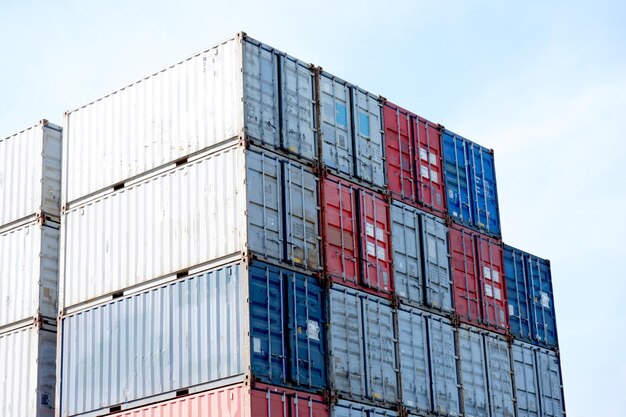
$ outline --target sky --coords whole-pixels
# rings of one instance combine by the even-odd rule
[[[623,267],[626,256],[626,173],[626,3],[622,1],[419,1],[274,1],[124,1],[60,0],[53,2],[0,0],[0,138],[10,135],[43,119],[62,125],[64,113],[181,60],[243,30],[251,36],[324,69],[494,150],[504,242],[551,260],[567,412],[570,417],[622,417],[626,415],[626,313],[623,297],[626,293],[626,276]]]

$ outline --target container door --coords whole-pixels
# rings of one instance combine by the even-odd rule
[[[395,403],[398,399],[398,362],[396,358],[396,345],[397,341],[394,329],[394,315],[392,307],[376,297],[366,296],[363,300],[364,340],[366,359],[366,368],[368,396],[372,400],[390,403]]]
[[[522,343],[518,341],[514,341],[512,347],[512,357],[514,369],[514,379],[517,417],[541,417],[539,406],[539,398],[534,349],[528,345]]]
[[[499,329],[509,329],[506,307],[507,305],[506,298],[506,285],[504,281],[503,266],[502,246],[484,235],[476,234],[476,241],[478,257],[478,271],[482,285],[481,289],[482,293],[482,321],[485,325]]]
[[[388,211],[388,203],[378,194],[370,191],[359,190],[359,207],[361,226],[360,234],[362,261],[362,279],[363,285],[381,292],[388,293],[393,290],[390,275]]]
[[[284,161],[285,220],[287,261],[317,271],[320,267],[320,257],[319,246],[320,240],[318,218],[319,213],[318,204],[318,182],[314,174],[299,163]]]
[[[533,326],[534,338],[538,344],[550,347],[554,347],[558,346],[553,292],[550,266],[549,262],[532,255],[527,255],[526,262],[528,275],[527,282],[529,283],[531,298],[532,312],[534,321]]]
[[[315,388],[321,390],[326,388],[326,343],[325,332],[326,328],[324,295],[323,290],[319,285],[316,278],[293,272],[290,276],[289,291],[289,315],[285,318],[288,322],[288,332],[290,339],[290,380],[297,385],[309,388]]]
[[[455,343],[456,337],[456,331],[448,321],[431,315],[427,320],[429,339],[430,368],[432,380],[433,403],[432,411],[439,415],[458,416],[460,413],[460,388],[458,379],[457,356]]]
[[[463,329],[459,329],[457,334],[459,338],[459,345],[458,350],[460,358],[460,364],[463,393],[464,414],[468,416],[489,416],[489,411],[487,381],[485,370],[484,347],[483,337],[481,333],[475,331]]]
[[[527,266],[524,260],[523,252],[504,244],[503,256],[504,260],[505,276],[507,287],[508,311],[511,331],[514,336],[519,339],[528,341],[532,341],[531,322],[531,308],[528,284],[526,279],[527,275]]]
[[[420,311],[415,309],[401,309],[398,313],[398,332],[401,367],[400,371],[402,391],[402,401],[405,406],[417,411],[431,411],[431,403],[428,348],[427,339],[426,319]]]
[[[322,198],[323,230],[324,260],[325,274],[331,277],[335,282],[358,285],[358,257],[357,228],[356,189],[349,183],[336,177],[327,176],[322,179]]]
[[[410,202],[417,201],[415,182],[413,157],[414,153],[411,131],[412,117],[406,112],[390,104],[386,104],[383,108],[384,132],[385,137],[386,169],[388,188],[394,197],[400,199]]]
[[[500,235],[499,211],[496,182],[494,158],[492,151],[486,149],[476,144],[467,142],[468,157],[471,167],[471,175],[473,218],[474,225],[486,232],[496,235]]]
[[[310,160],[316,160],[317,151],[314,84],[314,73],[306,64],[288,56],[280,56],[279,60],[281,71],[281,96],[282,102],[281,109],[283,142],[282,147],[290,152]]]
[[[350,89],[346,84],[335,79],[328,74],[322,73],[319,78],[321,119],[322,135],[322,156],[324,165],[348,176],[354,176],[354,160],[350,108]]]
[[[246,154],[248,210],[248,248],[263,257],[281,260],[283,256],[282,203],[281,192],[281,165],[279,160],[276,156],[262,151],[248,150]]]
[[[473,219],[470,198],[470,190],[469,186],[470,170],[469,162],[467,159],[466,144],[464,139],[449,131],[445,130],[442,135],[444,164],[447,195],[448,214],[462,223],[471,224]]]
[[[414,130],[415,142],[416,171],[418,195],[418,201],[422,204],[430,209],[440,213],[446,213],[444,194],[443,159],[441,148],[441,135],[439,127],[433,123],[419,118],[415,118]]]
[[[330,290],[329,299],[329,315],[330,330],[329,334],[331,387],[350,397],[357,398],[365,398],[366,394],[364,349],[363,348],[363,323],[361,302],[357,291],[336,286]]]
[[[511,375],[511,371],[509,349],[507,342],[503,338],[485,335],[486,363],[488,375],[490,399],[491,417],[511,417],[515,416]]]
[[[449,266],[448,245],[448,230],[444,222],[441,219],[422,212],[421,219],[425,268],[426,286],[426,303],[432,307],[446,311],[452,311],[451,279]]]
[[[335,417],[398,417],[398,413],[394,411],[345,400],[339,400],[336,404],[332,406],[332,416]]]
[[[560,366],[558,359],[554,353],[540,348],[536,353],[539,384],[539,388],[541,396],[541,405],[542,415],[548,417],[563,417],[565,414]]]
[[[475,242],[472,233],[466,229],[454,226],[449,229],[451,258],[451,267],[454,286],[454,295],[455,311],[465,322],[478,323],[480,320],[479,282],[476,273]]]
[[[279,110],[277,57],[271,50],[260,44],[245,41],[244,46],[244,62],[243,66],[244,92],[245,132],[250,138],[263,144],[275,148],[280,147]]]
[[[421,305],[424,301],[424,293],[422,271],[422,261],[420,237],[420,220],[416,210],[410,206],[394,201],[391,205],[392,241],[394,273],[394,285],[396,294],[408,303]],[[446,263],[448,261],[446,252]]]
[[[364,181],[382,187],[385,185],[384,161],[384,146],[382,132],[382,124],[381,105],[377,97],[355,87],[352,89],[353,95],[352,94],[355,139],[356,167],[357,176]]]

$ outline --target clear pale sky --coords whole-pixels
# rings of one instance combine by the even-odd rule
[[[209,1],[18,1],[0,0],[0,138],[45,119],[62,125],[63,113],[198,52],[244,29],[251,36],[335,74],[495,150],[504,241],[552,261],[567,410],[570,417],[626,417],[626,275],[623,269],[626,261],[626,63],[626,4],[622,1],[553,1],[549,2],[469,1],[310,1],[295,5],[295,1],[235,1],[214,3]]]

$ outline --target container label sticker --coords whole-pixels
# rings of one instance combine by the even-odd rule
[[[367,242],[366,245],[366,251],[369,257],[370,256],[376,257],[376,248],[375,244],[371,242]]]
[[[376,254],[377,258],[383,261],[387,260],[386,259],[385,252],[385,248],[384,248],[380,246],[376,246]]]
[[[259,338],[255,337],[253,337],[253,349],[254,353],[257,353],[262,354],[261,341]]]
[[[491,286],[486,284],[485,285],[485,294],[488,298],[489,297],[493,298],[493,291]]]
[[[483,275],[485,279],[491,279],[491,270],[487,267],[483,267]]]
[[[311,320],[307,320],[307,331],[306,333],[308,338],[317,341],[321,340],[319,338],[320,330],[319,323],[316,321]]]
[[[376,239],[379,241],[384,241],[384,236],[385,234],[383,229],[378,227],[376,227]]]
[[[430,170],[430,178],[432,182],[438,183],[438,175],[436,171],[432,170]]]
[[[540,293],[541,299],[541,303],[542,307],[546,308],[550,308],[550,299],[547,293],[546,293],[542,291]]]
[[[428,153],[426,149],[422,148],[419,149],[420,159],[426,161],[428,160]]]
[[[428,179],[429,177],[429,171],[428,167],[422,166],[420,166],[420,171],[421,177]]]
[[[499,288],[495,287],[494,288],[494,295],[496,300],[501,300],[501,290]]]
[[[435,154],[431,153],[429,155],[429,163],[434,166],[437,166],[437,158]]]
[[[498,271],[494,270],[492,272],[492,280],[499,283],[500,282],[499,273]]]
[[[515,309],[514,305],[510,304],[509,305],[509,315],[511,316],[515,316]]]
[[[370,237],[374,237],[375,235],[375,231],[374,233],[375,228],[374,225],[370,224],[371,223],[366,223],[366,235]]]

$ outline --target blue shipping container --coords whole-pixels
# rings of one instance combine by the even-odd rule
[[[558,346],[556,323],[550,265],[549,261],[504,244],[504,259],[511,327],[511,331],[515,338],[533,343],[540,346],[554,348]]]
[[[322,390],[326,387],[326,344],[325,333],[326,323],[323,290],[317,282],[316,278],[272,265],[254,261],[250,267],[250,325],[253,375],[259,380],[270,384]]]
[[[444,130],[442,135],[446,185],[448,196],[448,210],[453,219],[461,223],[474,228],[481,232],[497,236],[500,236],[500,224],[494,158],[492,151],[466,139],[448,130]]]

